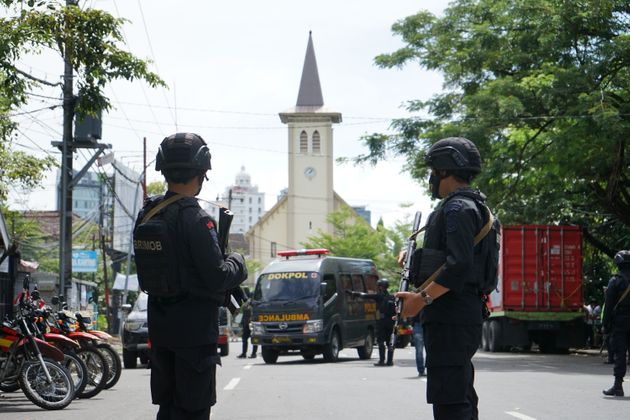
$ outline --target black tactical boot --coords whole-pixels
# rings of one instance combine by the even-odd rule
[[[614,385],[610,389],[604,390],[602,391],[604,395],[609,396],[616,396],[623,397],[624,393],[622,385],[623,379],[621,378],[617,378],[616,376]]]
[[[379,362],[375,363],[374,362],[374,366],[376,366],[380,367],[385,366],[385,364],[383,360],[379,360]]]

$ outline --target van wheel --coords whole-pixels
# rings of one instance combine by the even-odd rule
[[[279,352],[268,347],[263,346],[262,349],[262,357],[265,363],[270,364],[275,364],[277,361],[279,354]]]
[[[371,331],[368,331],[363,346],[358,348],[357,349],[359,357],[361,360],[370,359],[372,355],[374,344],[373,336]]]
[[[227,356],[229,353],[229,343],[224,344],[220,345],[220,356]]]
[[[335,328],[332,333],[330,341],[325,345],[323,353],[324,360],[328,362],[336,362],[338,359],[340,348],[340,344],[339,333]]]
[[[136,368],[137,364],[137,352],[131,350],[127,350],[123,348],[123,364],[126,369],[132,369]]]

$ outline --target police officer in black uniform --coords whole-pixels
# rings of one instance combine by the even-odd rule
[[[381,279],[377,281],[378,293],[368,293],[351,291],[347,291],[350,295],[370,299],[376,301],[379,317],[376,324],[377,330],[377,340],[379,352],[379,361],[373,365],[378,366],[393,366],[393,348],[390,340],[395,322],[393,318],[395,314],[395,306],[394,297],[388,292],[389,282],[385,279]],[[385,348],[387,348],[387,362],[385,362]]]
[[[252,312],[251,301],[251,297],[241,308],[242,317],[240,324],[242,328],[242,353],[237,356],[237,358],[247,358],[248,342],[251,336],[251,332],[250,325]],[[257,354],[258,347],[256,344],[252,344],[252,352],[249,358],[256,358]]]
[[[467,420],[478,418],[478,399],[474,386],[474,369],[471,360],[480,344],[483,302],[479,290],[481,282],[479,267],[485,259],[483,242],[474,247],[474,239],[488,220],[482,208],[486,196],[468,186],[481,169],[481,160],[477,147],[468,139],[458,137],[439,140],[428,151],[425,162],[432,170],[429,181],[433,197],[443,199],[429,217],[422,248],[443,251],[446,259],[444,271],[420,293],[400,292],[395,295],[404,300],[402,317],[414,317],[420,310],[423,324],[427,374],[427,402],[433,404],[434,419]]]
[[[620,272],[611,278],[608,285],[605,296],[605,309],[603,319],[603,333],[610,334],[611,344],[614,354],[614,367],[613,371],[615,380],[612,388],[603,391],[603,394],[609,396],[624,396],[623,386],[622,388],[623,379],[626,373],[626,354],[630,340],[630,292],[626,293],[630,286],[630,250],[621,250],[614,257],[614,261]]]
[[[209,419],[211,407],[216,401],[215,379],[216,367],[221,362],[217,352],[219,306],[224,302],[227,291],[238,286],[246,279],[247,273],[243,257],[235,252],[224,257],[219,247],[215,221],[200,207],[195,197],[201,190],[207,171],[211,169],[211,155],[205,142],[200,136],[190,133],[178,133],[165,138],[161,143],[156,160],[156,170],[161,171],[169,187],[165,195],[148,199],[139,215],[134,232],[134,248],[141,287],[149,293],[148,309],[149,338],[151,345],[151,390],[153,403],[159,405],[157,419]],[[146,216],[165,200],[174,200],[151,217]],[[145,229],[149,222],[154,223],[152,229]]]

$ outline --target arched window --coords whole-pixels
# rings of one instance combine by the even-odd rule
[[[321,153],[321,140],[320,135],[318,131],[313,132],[312,143],[312,149],[313,153]]]
[[[302,131],[300,135],[299,152],[302,153],[307,153],[308,147],[308,137],[306,132]]]

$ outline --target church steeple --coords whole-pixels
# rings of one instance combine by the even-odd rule
[[[320,107],[324,105],[323,97],[319,78],[317,64],[313,44],[311,31],[309,31],[309,38],[304,63],[296,106],[297,107],[307,106],[308,107]]]

